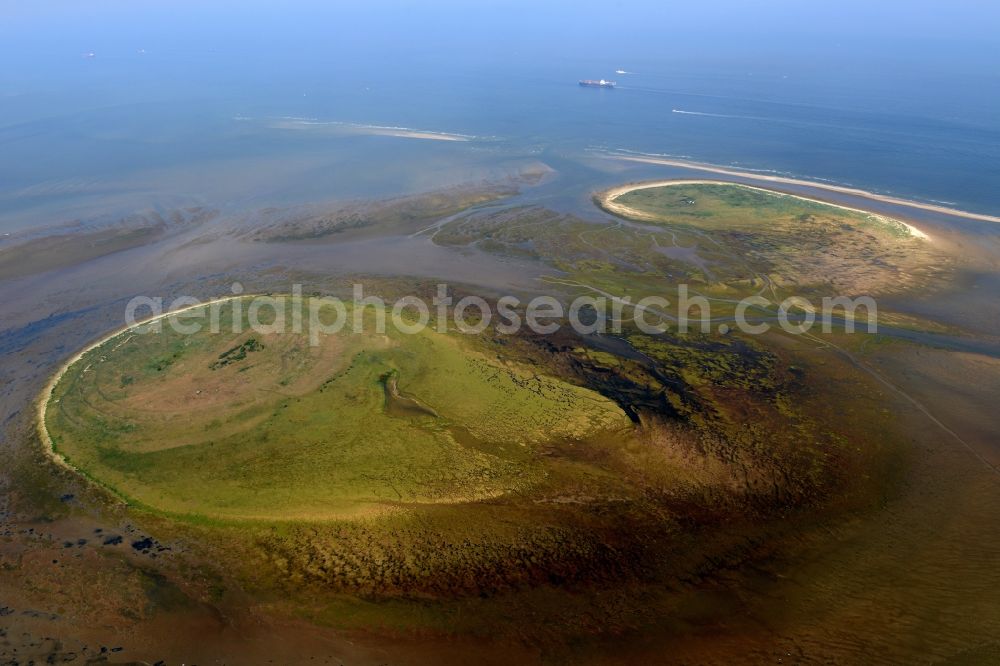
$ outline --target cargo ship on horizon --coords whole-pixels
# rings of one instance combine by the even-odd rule
[[[616,86],[616,82],[604,79],[596,80],[585,79],[578,82],[581,87],[614,88]]]

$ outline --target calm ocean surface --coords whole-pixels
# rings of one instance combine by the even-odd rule
[[[574,3],[540,9],[531,4],[384,4],[327,7],[313,2],[272,10],[253,3],[100,3],[38,2],[29,7],[0,0],[0,230],[6,232],[76,220],[105,219],[137,210],[199,204],[235,209],[329,199],[392,195],[494,176],[537,158],[559,170],[567,186],[607,180],[612,170],[594,157],[604,150],[629,150],[828,181],[1000,215],[1000,49],[993,31],[1000,14],[982,3],[955,3],[946,20],[917,3],[888,3],[875,9],[860,3],[769,3],[766,10],[735,3],[678,9],[651,3]],[[390,126],[473,137],[461,142],[368,135],[369,126]],[[616,79],[616,90],[582,89],[578,78]]]

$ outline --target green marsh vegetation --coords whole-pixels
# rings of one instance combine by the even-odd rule
[[[425,331],[416,335],[345,333],[327,337],[319,347],[311,347],[303,335],[247,333],[180,335],[165,327],[163,334],[122,334],[87,354],[66,373],[55,390],[47,421],[57,450],[74,465],[136,503],[175,516],[271,520],[339,518],[399,504],[473,501],[525,489],[540,477],[537,466],[530,464],[533,448],[554,440],[581,439],[628,423],[620,408],[601,395],[511,363],[498,362],[472,349],[461,337]],[[426,409],[391,409],[385,384],[390,383],[396,402],[411,401]]]
[[[532,206],[470,212],[444,223],[432,237],[440,245],[474,247],[493,254],[535,259],[554,270],[542,276],[552,284],[582,293],[604,293],[636,300],[649,296],[670,296],[681,283],[689,286],[691,294],[710,298],[715,316],[731,316],[737,300],[757,294],[776,304],[791,295],[809,298],[892,294],[915,289],[932,289],[944,283],[953,261],[929,242],[911,234],[906,225],[898,220],[779,193],[732,184],[679,184],[632,190],[609,199],[607,194],[595,196],[595,203],[619,218],[602,224]]]
[[[280,598],[315,622],[352,626],[373,614],[401,628],[461,627],[448,600],[462,599],[483,618],[524,628],[509,619],[527,611],[558,622],[567,612],[580,621],[598,603],[624,628],[650,622],[639,603],[604,593],[628,588],[650,600],[678,580],[697,580],[780,535],[791,522],[823,512],[864,508],[885,491],[882,483],[899,464],[892,425],[874,407],[879,389],[834,355],[817,356],[807,342],[774,336],[647,334],[628,326],[617,336],[501,334],[490,328],[474,336],[428,330],[416,335],[341,332],[312,347],[304,334],[117,335],[73,364],[56,387],[46,418],[56,448],[70,463],[150,517],[190,533],[223,552],[240,584]],[[538,260],[550,281],[571,294],[594,288],[636,300],[684,281],[718,301],[721,315],[728,300],[752,293],[827,293],[829,274],[808,277],[786,261],[797,229],[826,249],[849,238],[874,252],[893,252],[891,243],[921,244],[862,218],[841,219],[839,209],[711,186],[670,186],[637,203],[663,219],[622,220],[601,225],[535,207],[469,212],[435,228],[432,242]],[[565,586],[581,591],[580,608],[553,594]],[[225,307],[221,329],[230,330],[232,310]]]

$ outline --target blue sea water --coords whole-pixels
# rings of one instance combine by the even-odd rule
[[[1000,9],[981,2],[711,2],[428,2],[323,3],[58,1],[0,2],[0,232],[119,215],[135,210],[198,204],[236,208],[330,199],[393,195],[494,176],[506,166],[538,159],[557,168],[570,181],[608,178],[595,156],[606,150],[637,151],[828,181],[1000,215]],[[398,127],[471,136],[473,141],[449,142],[345,132],[324,123]],[[615,90],[581,89],[578,78],[617,79]]]

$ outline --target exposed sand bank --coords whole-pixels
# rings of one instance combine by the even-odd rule
[[[776,190],[728,181],[716,180],[701,180],[679,179],[677,180],[663,180],[629,184],[624,185],[599,193],[596,197],[604,209],[615,214],[636,219],[652,219],[652,216],[620,203],[616,200],[625,194],[635,191],[660,187],[686,185],[701,185],[724,184],[793,198],[829,206],[840,209],[870,215],[882,219],[891,219],[906,227],[912,236],[925,240],[931,240],[930,236],[913,225],[900,220],[869,211]]]
[[[348,123],[336,121],[323,121],[304,119],[286,118],[273,122],[269,125],[272,129],[325,131],[329,133],[383,136],[402,138],[458,142],[468,142],[475,138],[469,135],[401,127]]]
[[[707,164],[647,156],[640,156],[609,154],[609,158],[625,161],[678,167],[768,182],[803,186],[865,198],[884,203],[909,207],[964,218],[1000,223],[1000,217],[991,215],[966,211],[933,204],[919,202],[871,192],[851,187],[827,184],[806,180],[730,169]]]

